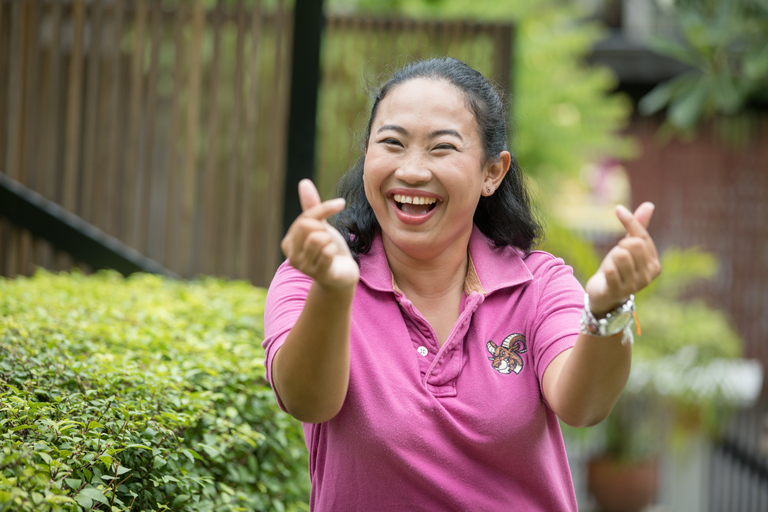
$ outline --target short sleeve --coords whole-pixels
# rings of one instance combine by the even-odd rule
[[[312,283],[312,279],[294,268],[286,261],[278,269],[270,285],[266,299],[264,317],[264,325],[265,337],[262,343],[265,353],[265,359],[266,375],[274,390],[275,388],[272,378],[272,363],[275,355],[282,346],[290,331],[297,321],[303,309]],[[275,390],[275,395],[281,409],[285,410],[280,398]]]
[[[538,277],[536,281],[536,312],[531,322],[530,332],[534,342],[536,372],[540,383],[548,366],[559,354],[575,345],[577,339],[581,312],[583,307],[584,289],[573,274],[573,270],[560,259],[548,255],[548,259],[535,273]]]

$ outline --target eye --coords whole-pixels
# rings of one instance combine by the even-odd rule
[[[457,150],[456,146],[450,143],[439,143],[441,144],[437,144],[434,148],[436,150]]]
[[[398,140],[394,138],[390,137],[389,137],[382,139],[378,142],[381,144],[393,145],[398,146],[402,146],[402,143]]]

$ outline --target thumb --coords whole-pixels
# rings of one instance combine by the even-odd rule
[[[649,225],[650,221],[655,209],[655,205],[650,202],[644,202],[634,211],[633,216],[643,227],[647,229]]]
[[[321,203],[321,199],[316,187],[312,181],[308,179],[304,179],[299,182],[298,189],[300,203],[303,211],[306,211]]]

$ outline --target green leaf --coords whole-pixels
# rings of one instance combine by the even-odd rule
[[[90,510],[93,505],[93,500],[89,497],[81,492],[74,498],[76,502],[86,510]]]
[[[190,461],[194,463],[194,459],[200,460],[204,460],[197,452],[191,449],[185,449],[181,452],[185,455],[190,459]]]
[[[658,37],[652,35],[648,40],[648,46],[653,50],[657,52],[693,66],[698,67],[703,63],[701,56],[692,49],[670,39]]]
[[[91,487],[82,489],[78,495],[78,497],[83,496],[88,498],[102,503],[109,506],[109,502],[102,492],[95,488]],[[77,501],[77,497],[75,498]]]
[[[129,444],[125,447],[128,448],[141,448],[147,450],[152,451],[152,448],[148,446],[140,444]]]
[[[183,504],[189,500],[191,496],[187,494],[179,494],[174,500],[172,505],[174,509],[175,508],[176,508]]]
[[[768,40],[760,47],[756,47],[745,56],[743,66],[744,73],[747,78],[754,81],[768,78]]]
[[[692,89],[700,78],[702,76],[697,73],[688,73],[674,78],[657,86],[640,100],[638,107],[641,113],[645,115],[649,115],[655,113],[668,105],[672,99]]]
[[[699,120],[704,110],[705,104],[709,90],[709,82],[703,78],[696,82],[692,89],[688,92],[680,94],[677,98],[672,101],[669,108],[668,117],[671,123],[675,126],[684,130],[692,128]]]
[[[87,430],[90,430],[94,428],[102,428],[103,430],[104,426],[103,425],[96,421],[90,421],[88,424]]]
[[[29,425],[25,424],[26,425],[22,425],[9,429],[10,432],[18,432],[18,431],[30,429],[31,430],[37,428],[33,425]]]
[[[82,479],[72,478],[65,478],[64,480],[67,485],[72,489],[75,490],[79,488],[82,483]]]
[[[60,495],[50,495],[45,497],[45,501],[52,504],[75,503],[74,499],[68,496]]]
[[[212,446],[202,443],[198,443],[198,446],[203,448],[203,449],[209,457],[213,458],[218,457],[221,453],[219,450]]]

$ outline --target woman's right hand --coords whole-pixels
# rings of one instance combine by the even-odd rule
[[[312,180],[305,179],[299,182],[298,190],[302,212],[292,224],[281,243],[281,249],[293,267],[314,279],[316,283],[329,291],[353,290],[359,279],[359,268],[341,234],[327,222],[327,218],[343,210],[346,200],[339,198],[323,202]]]

